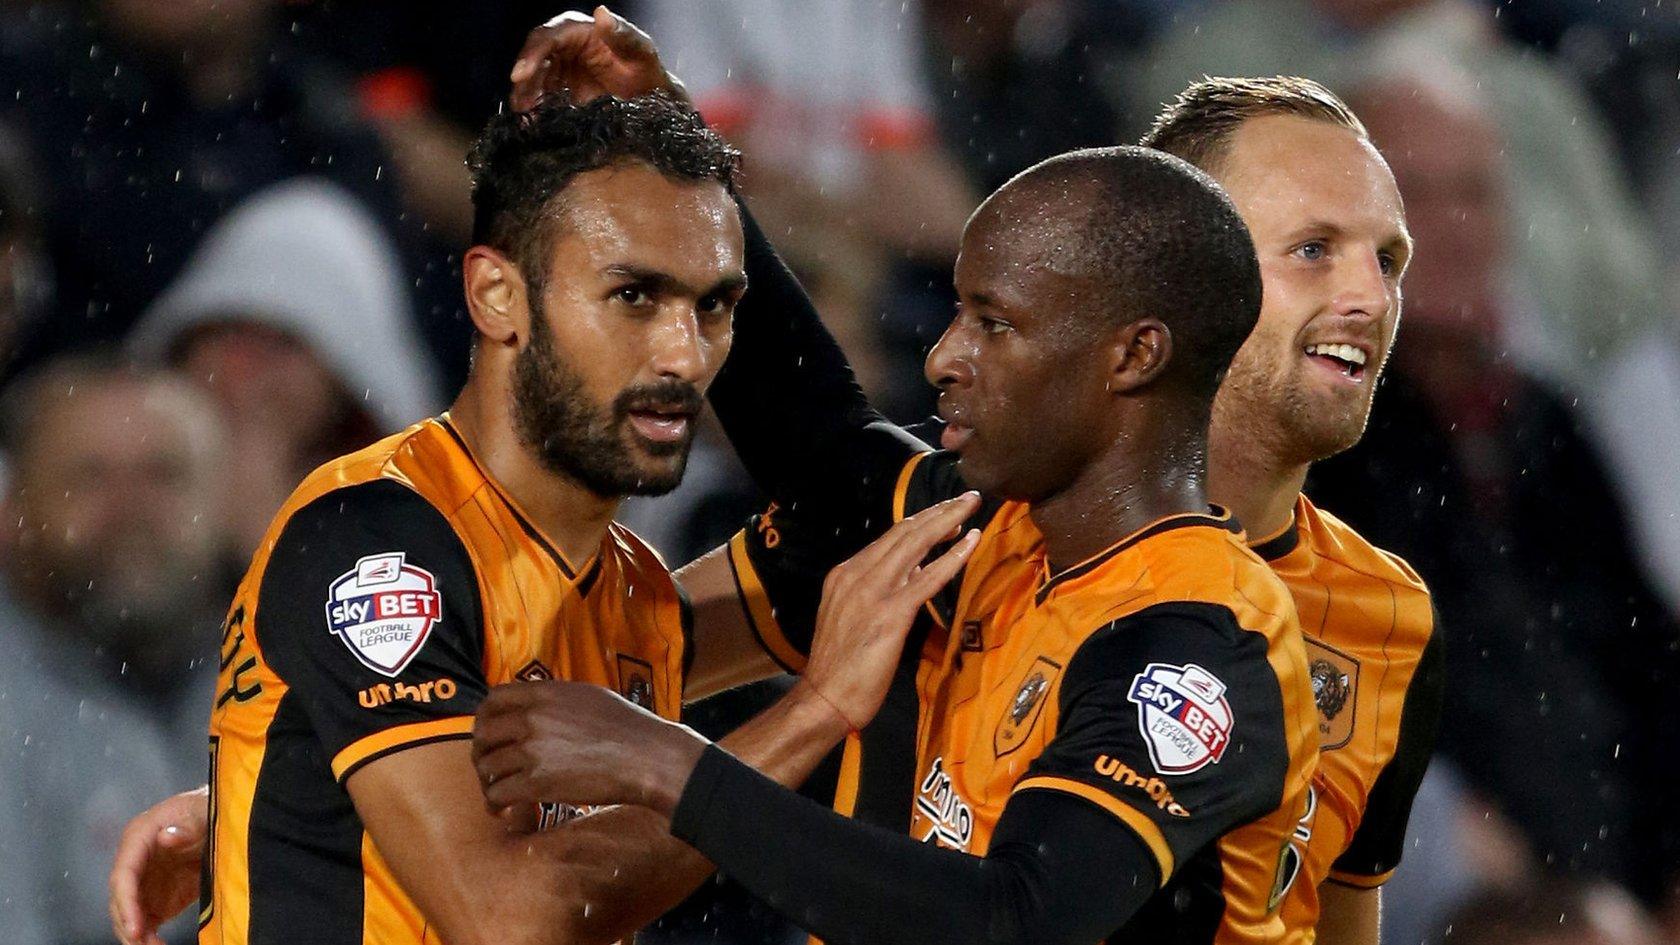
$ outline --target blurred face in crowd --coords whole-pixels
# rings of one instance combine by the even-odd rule
[[[230,315],[225,322],[197,330],[182,342],[175,360],[186,376],[213,396],[235,439],[269,438],[278,445],[299,446],[321,436],[321,431],[334,425],[346,404],[333,372],[305,344],[256,320]],[[291,471],[300,474],[308,469]]]
[[[190,332],[176,347],[172,358],[185,377],[212,397],[226,431],[231,454],[239,457],[240,475],[222,479],[222,513],[236,557],[243,558],[255,551],[273,515],[302,478],[329,458],[363,447],[379,436],[375,422],[345,391],[330,367],[307,345],[261,322],[261,317],[228,313],[225,320]]]
[[[1211,171],[1230,196],[1249,227],[1259,259],[1264,288],[1262,311],[1257,326],[1237,355],[1215,403],[1215,429],[1241,431],[1248,440],[1272,430],[1269,448],[1286,463],[1311,463],[1356,444],[1368,419],[1375,385],[1393,341],[1400,316],[1400,282],[1411,253],[1405,213],[1392,175],[1377,150],[1346,127],[1294,116],[1274,115],[1247,120],[1231,137],[1225,155]]]
[[[529,289],[529,337],[513,363],[514,417],[522,440],[549,469],[572,478],[600,496],[657,495],[675,488],[684,472],[704,394],[725,359],[731,343],[733,310],[745,288],[743,235],[737,209],[721,183],[672,180],[646,164],[632,163],[578,174],[559,196],[543,281]]]
[[[1496,306],[1503,240],[1502,171],[1499,138],[1490,122],[1466,103],[1448,101],[1433,91],[1417,87],[1382,86],[1381,93],[1361,97],[1358,112],[1395,175],[1418,246],[1407,276],[1407,316],[1410,332],[1480,341],[1497,337],[1499,327]]]
[[[183,638],[221,592],[213,571],[222,536],[216,511],[217,477],[224,473],[221,434],[214,409],[183,382],[167,377],[104,373],[50,378],[30,404],[28,431],[19,445],[7,506],[18,527],[15,550],[19,578],[34,603],[88,635],[93,642],[128,654],[188,643]]]

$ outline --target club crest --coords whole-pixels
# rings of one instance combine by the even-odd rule
[[[639,659],[620,654],[617,658],[619,682],[619,693],[628,701],[651,712],[656,711],[651,665]]]
[[[1229,746],[1234,720],[1230,706],[1225,697],[1226,686],[1217,676],[1195,664],[1176,665],[1153,663],[1134,678],[1128,699],[1139,707],[1139,726],[1156,769],[1162,774],[1177,775],[1187,774],[1220,761]]]
[[[422,647],[441,614],[441,595],[430,572],[409,564],[403,551],[361,557],[354,568],[332,581],[325,609],[330,632],[342,641],[363,665],[385,676],[395,678],[409,664]]]
[[[1000,757],[1017,749],[1024,743],[1040,715],[1048,693],[1062,665],[1040,655],[1036,659],[1016,688],[994,734],[994,754]]]
[[[1332,750],[1346,745],[1352,737],[1357,710],[1358,659],[1309,637],[1306,641],[1309,658],[1309,674],[1319,718],[1320,750]]]

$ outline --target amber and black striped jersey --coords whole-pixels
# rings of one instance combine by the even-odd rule
[[[1082,799],[1127,826],[1150,850],[1162,889],[1114,938],[1184,942],[1276,942],[1284,933],[1277,905],[1296,867],[1289,854],[1291,837],[1305,808],[1318,731],[1293,603],[1275,575],[1243,545],[1239,528],[1225,514],[1180,514],[1152,524],[1081,564],[1051,575],[1040,536],[1020,503],[1006,503],[981,512],[982,539],[959,580],[931,603],[915,659],[907,661],[884,713],[847,747],[836,807],[851,815],[866,798],[878,808],[868,819],[910,831],[918,839],[983,856],[1005,811],[1022,793],[1057,792]],[[774,509],[733,541],[731,559],[755,629],[771,655],[797,669],[809,644],[814,594],[829,563],[820,544],[802,539],[801,522]],[[962,490],[952,453],[920,453],[902,471],[886,521],[895,521]],[[899,806],[878,796],[893,789],[908,792]],[[908,747],[916,762],[907,772],[901,757]]]
[[[1313,782],[1313,804],[1298,830],[1297,845],[1303,848],[1303,877],[1292,886],[1282,909],[1290,927],[1308,941],[1318,918],[1318,884],[1326,880],[1367,889],[1384,883],[1400,861],[1410,809],[1433,747],[1443,689],[1441,645],[1428,590],[1406,562],[1370,544],[1352,529],[1301,496],[1289,528],[1252,546],[1288,586],[1301,618],[1317,709],[1321,757]]]
[[[325,945],[428,942],[425,920],[398,884],[366,833],[344,785],[360,767],[391,753],[440,740],[470,738],[474,712],[490,686],[520,679],[561,678],[605,685],[668,719],[679,715],[687,609],[664,563],[628,531],[613,525],[591,560],[572,566],[482,469],[446,416],[420,424],[314,471],[279,511],[237,592],[222,633],[220,676],[210,726],[211,839],[202,891],[200,942],[206,945],[308,941]]]

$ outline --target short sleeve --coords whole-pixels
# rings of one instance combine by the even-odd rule
[[[470,737],[473,714],[487,692],[481,603],[475,569],[462,542],[442,514],[416,492],[395,481],[379,480],[330,492],[296,512],[279,535],[263,573],[254,620],[254,637],[266,661],[288,687],[287,699],[298,699],[340,782],[365,763],[402,749],[439,740]]]
[[[1203,603],[1177,602],[1157,605],[1109,624],[1088,638],[1069,662],[1059,693],[1060,722],[1055,736],[1014,790],[1055,790],[1083,797],[1131,827],[1154,853],[1163,886],[1176,869],[1221,835],[1276,808],[1281,802],[1289,764],[1280,684],[1268,661],[1266,637],[1242,628],[1228,608]]]
[[[1441,712],[1444,683],[1442,647],[1438,621],[1422,653],[1406,692],[1395,753],[1374,782],[1363,815],[1346,849],[1332,865],[1328,878],[1341,884],[1373,889],[1387,880],[1400,862],[1411,808],[1433,750]]]

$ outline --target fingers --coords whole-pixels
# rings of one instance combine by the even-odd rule
[[[519,804],[534,804],[539,802],[537,786],[527,772],[520,770],[491,784],[486,785],[484,789],[487,807],[493,814]]]
[[[904,590],[913,600],[915,606],[920,606],[949,583],[964,566],[979,542],[980,532],[976,529],[970,529],[955,543],[934,561],[924,566],[912,575]]]
[[[531,31],[510,72],[511,89],[509,100],[515,111],[524,111],[533,107],[550,84],[551,73],[564,71],[563,64],[575,59],[594,31],[594,20],[587,15],[572,10]]]
[[[155,835],[155,826],[143,815],[126,827],[122,835],[108,880],[110,891],[109,907],[114,931],[125,945],[136,945],[142,932],[141,921],[142,912],[139,900],[139,879],[151,854]]]
[[[650,36],[634,24],[613,12],[605,5],[596,7],[594,18],[597,37],[616,53],[627,59],[657,59],[657,50]]]
[[[908,575],[915,566],[925,559],[934,546],[956,536],[964,520],[973,515],[979,505],[979,493],[969,492],[953,499],[947,500],[922,511],[896,526],[893,531],[898,533],[891,543],[884,548],[876,566],[890,575]]]

